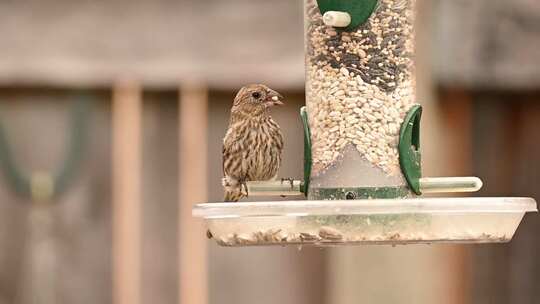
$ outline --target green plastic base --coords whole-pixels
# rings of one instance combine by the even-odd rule
[[[365,188],[311,188],[309,194],[309,200],[348,200],[371,199],[389,199],[410,197],[411,193],[409,187],[369,187]]]

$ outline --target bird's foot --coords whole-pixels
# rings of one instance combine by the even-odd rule
[[[281,178],[281,182],[282,184],[288,182],[290,184],[291,188],[294,186],[294,178]]]
[[[246,197],[248,196],[248,189],[247,185],[245,181],[240,182],[241,194]]]

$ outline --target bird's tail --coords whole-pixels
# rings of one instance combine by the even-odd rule
[[[230,177],[225,177],[222,182],[225,191],[224,197],[224,201],[227,202],[236,202],[246,195],[246,193],[243,187],[242,183],[241,183],[235,179]]]

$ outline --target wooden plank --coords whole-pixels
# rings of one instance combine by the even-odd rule
[[[447,166],[452,170],[448,174],[461,175],[467,175],[472,174],[473,157],[472,150],[472,138],[473,134],[472,130],[473,114],[473,97],[472,93],[466,90],[458,89],[445,89],[439,94],[440,106],[440,112],[443,113],[444,121],[446,127],[444,133],[444,137],[447,144],[451,151],[448,155],[448,161],[451,165]]]
[[[540,93],[533,93],[523,97],[524,101],[520,103],[519,115],[518,120],[520,124],[517,137],[517,142],[514,151],[513,160],[512,189],[513,195],[531,196],[540,201],[540,190],[538,186],[540,179],[540,141],[537,140],[540,129]],[[512,252],[510,264],[510,303],[540,303],[540,261],[537,256],[540,249],[540,236],[538,232],[540,228],[540,219],[537,215],[529,214],[524,219],[512,241]],[[515,101],[511,103],[515,105]]]
[[[536,63],[540,53],[540,41],[537,30],[540,13],[540,2],[532,0],[524,1],[486,0],[465,1],[461,0],[455,1],[435,0],[433,5],[435,17],[431,26],[435,31],[432,37],[432,44],[437,47],[435,53],[438,60],[433,60],[435,71],[435,75],[443,84],[448,85],[489,89],[537,89],[540,72]]]
[[[477,169],[487,180],[485,194],[491,196],[532,196],[538,200],[540,193],[537,186],[540,175],[540,145],[535,136],[540,130],[538,122],[540,118],[539,94],[508,93],[492,92],[488,94],[482,94],[481,100],[476,107],[476,151],[479,155],[475,160]],[[492,245],[475,248],[472,274],[474,272],[472,289],[475,291],[472,295],[471,303],[488,304],[517,303],[538,303],[540,299],[539,284],[540,263],[537,256],[540,246],[540,238],[538,234],[540,223],[536,215],[527,215],[519,227],[511,243],[504,245]]]
[[[218,87],[225,89],[241,86],[248,82],[268,83],[275,87],[299,88],[304,86],[303,33],[302,5],[298,2],[287,0],[259,1],[220,1],[214,2],[191,0],[178,1],[170,0],[132,2],[127,0],[79,2],[75,5],[71,0],[55,0],[46,4],[39,1],[0,1],[0,85],[53,86],[107,86],[120,75],[137,75],[137,79],[147,87],[175,89],[180,81],[195,79],[205,79],[213,88]],[[60,11],[64,18],[57,18]],[[117,22],[120,15],[123,22]]]
[[[504,101],[504,95],[498,92],[482,92],[476,94],[473,112],[474,116],[473,125],[474,169],[476,174],[482,177],[485,182],[481,195],[486,196],[506,196],[511,195],[511,186],[508,182],[511,174],[509,161],[511,157],[511,151],[515,145],[515,134],[508,133],[508,128],[519,123],[513,116],[511,105]],[[481,304],[496,304],[511,303],[509,296],[508,282],[510,272],[508,260],[510,256],[510,245],[503,246],[495,244],[489,244],[484,246],[474,247],[471,253],[471,283],[470,303]]]
[[[204,86],[196,84],[187,84],[180,87],[179,128],[179,211],[178,242],[179,264],[179,304],[208,304],[208,286],[207,243],[203,221],[192,217],[191,212],[193,205],[207,200],[207,136],[208,114],[208,93]]]
[[[141,200],[140,196],[141,176],[141,89],[137,83],[132,81],[120,81],[114,86],[112,114],[113,136],[112,194],[113,198],[113,304],[140,304],[140,217]]]
[[[472,126],[473,117],[472,119],[473,98],[472,93],[466,90],[450,89],[443,94],[440,106],[441,113],[444,113],[445,117],[446,127],[444,137],[447,141],[446,145],[451,151],[446,153],[448,174],[458,176],[473,175]],[[468,270],[470,265],[470,253],[468,247],[462,246],[449,246],[447,250],[448,261],[454,271],[449,275],[452,277],[453,289],[449,293],[450,303],[467,303],[470,296],[470,278]]]

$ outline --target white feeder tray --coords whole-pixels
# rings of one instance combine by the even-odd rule
[[[193,216],[204,218],[212,236],[221,246],[290,245],[303,245],[326,246],[372,244],[388,244],[393,245],[427,243],[500,243],[509,242],[526,212],[538,212],[535,200],[531,198],[498,198],[436,198],[351,200],[339,201],[297,201],[234,203],[210,203],[196,205],[193,210]]]

